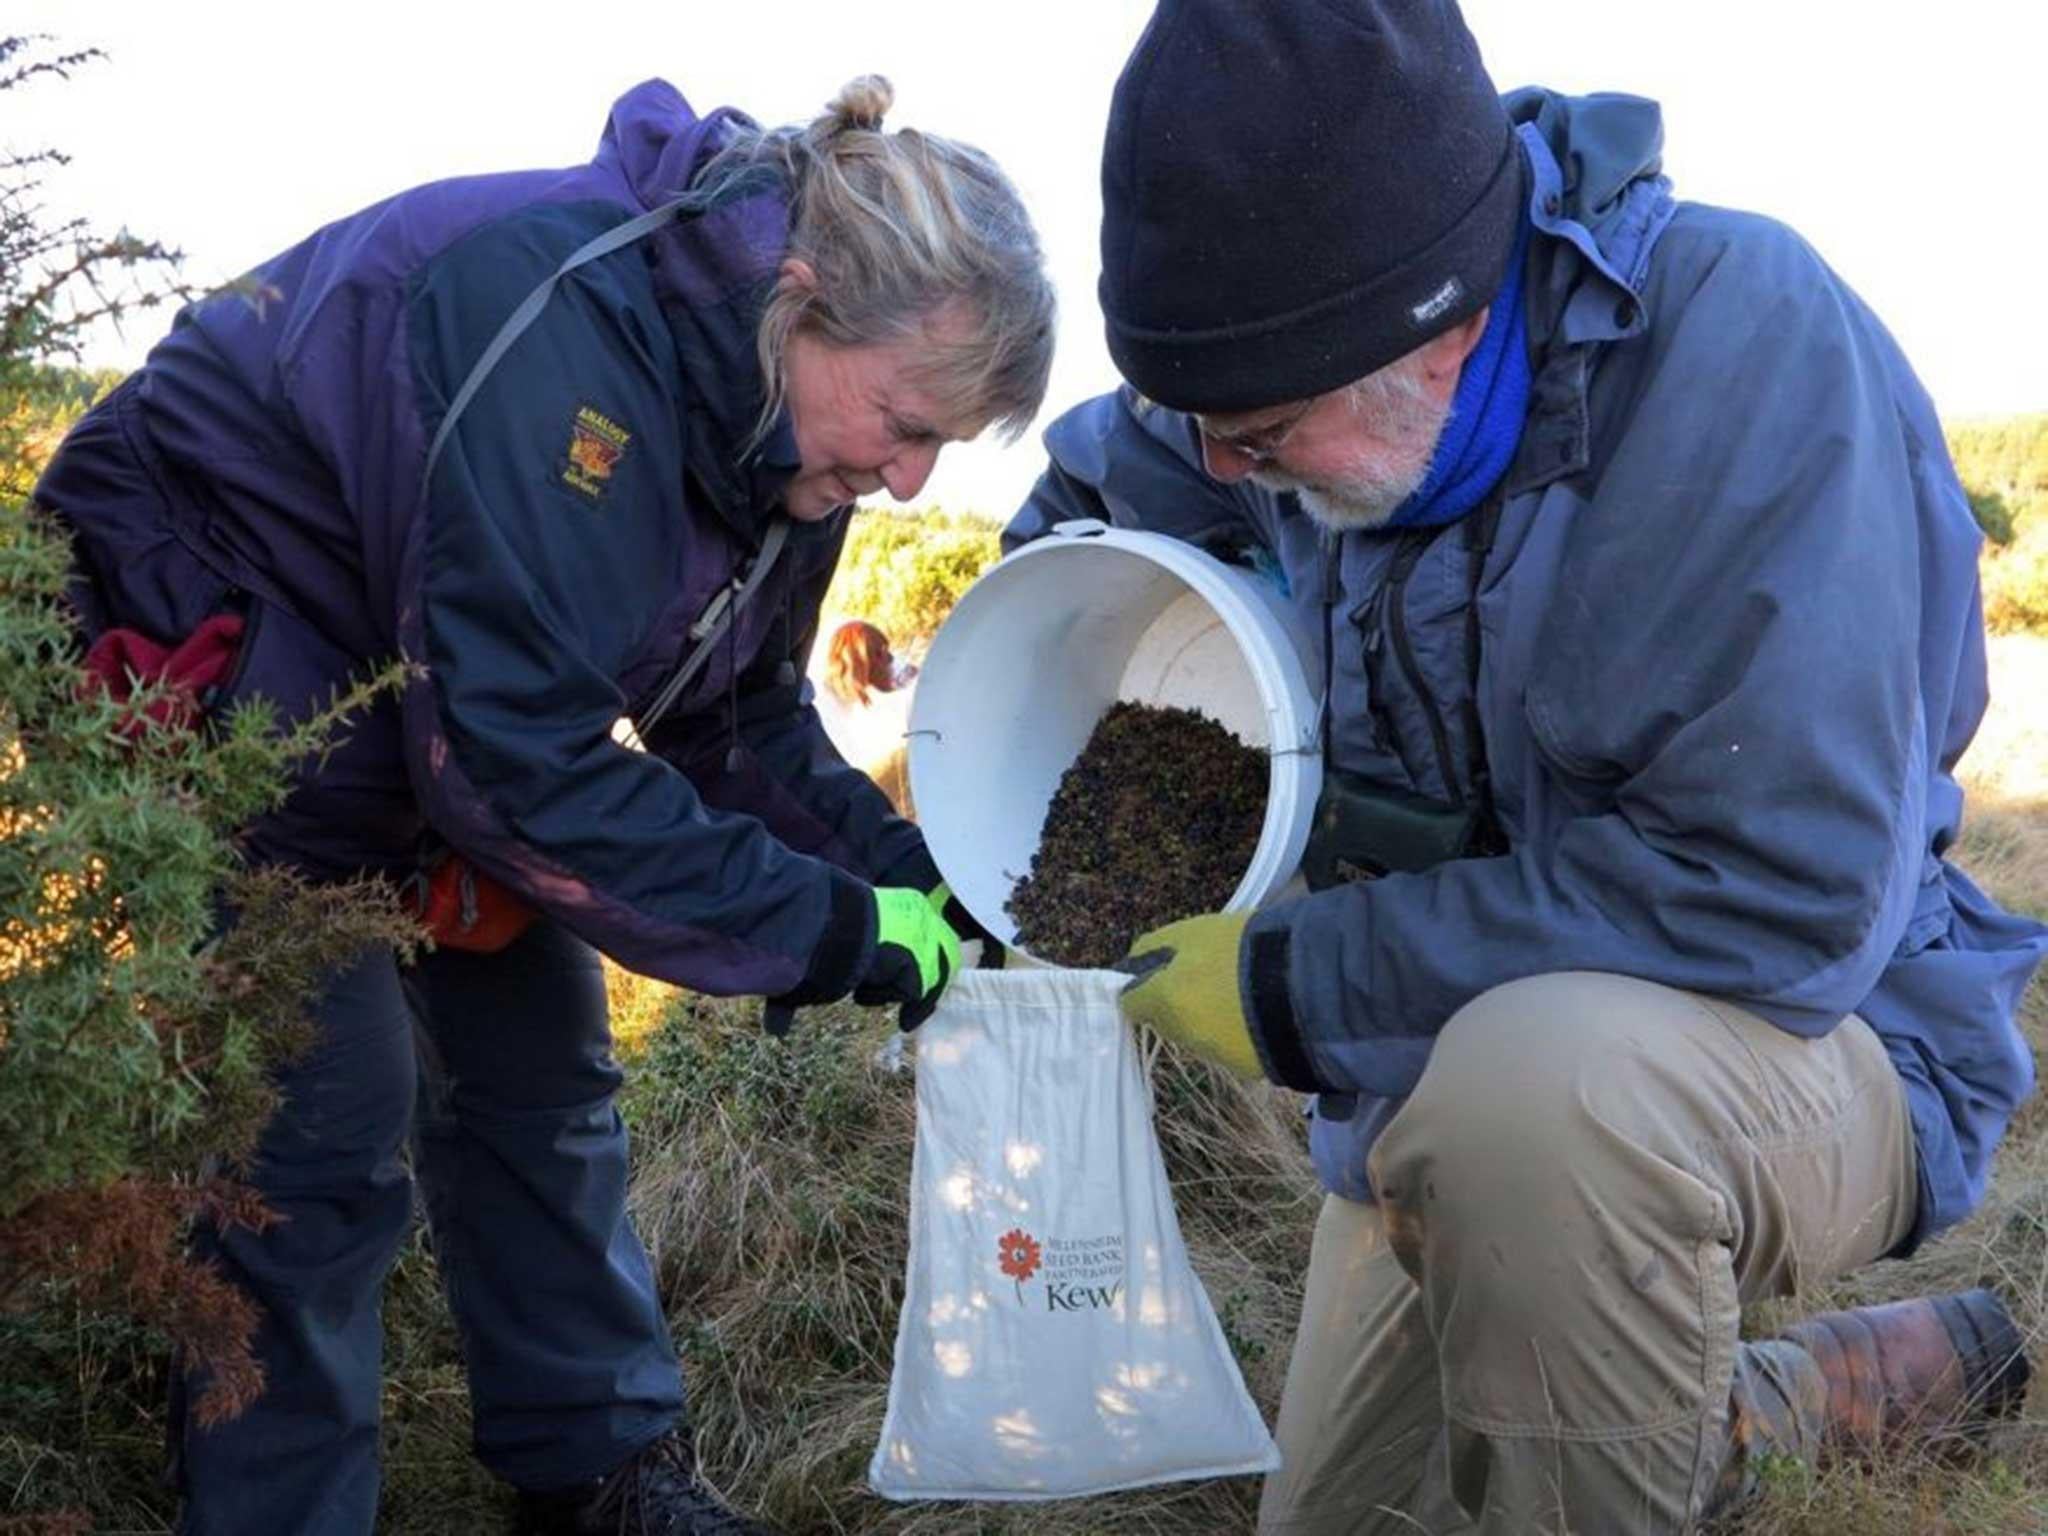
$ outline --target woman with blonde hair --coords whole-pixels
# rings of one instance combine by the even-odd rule
[[[466,898],[439,917],[438,950],[408,968],[380,949],[330,980],[316,1012],[317,1043],[276,1073],[284,1104],[248,1171],[276,1223],[199,1233],[197,1243],[261,1304],[265,1393],[241,1419],[203,1431],[180,1414],[173,1426],[185,1532],[363,1536],[378,1494],[379,1289],[408,1228],[417,1175],[468,1364],[477,1455],[517,1489],[526,1532],[755,1532],[697,1478],[676,1358],[647,1257],[625,1214],[627,1157],[598,956],[705,993],[900,1004],[914,1026],[957,966],[959,914],[917,832],[831,751],[803,698],[801,668],[856,496],[916,494],[945,444],[1029,424],[1047,385],[1054,308],[1038,244],[1014,190],[985,154],[942,138],[881,128],[892,90],[868,75],[810,124],[765,130],[730,108],[700,117],[661,80],[622,96],[589,165],[436,182],[338,220],[188,311],[142,367],[73,431],[36,492],[72,535],[84,639],[138,630],[164,643],[225,623],[240,644],[213,708],[262,694],[289,722],[394,652],[416,665],[403,697],[387,699],[246,838],[252,857],[323,877],[457,870],[463,891],[501,890],[516,920],[480,930]],[[415,1024],[445,1071],[415,1118]],[[613,739],[623,714],[649,750]]]

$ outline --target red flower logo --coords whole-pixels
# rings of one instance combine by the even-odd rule
[[[1023,1229],[1014,1229],[1001,1236],[998,1245],[998,1260],[1001,1271],[1017,1282],[1018,1299],[1022,1300],[1021,1284],[1035,1274],[1041,1263],[1041,1244]]]

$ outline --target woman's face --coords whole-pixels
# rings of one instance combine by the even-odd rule
[[[789,336],[784,357],[787,399],[801,464],[785,491],[785,509],[794,520],[813,521],[860,496],[884,489],[898,502],[913,499],[926,483],[940,450],[948,442],[972,439],[982,424],[962,420],[912,382],[911,368],[922,347],[917,339],[842,348],[800,331]]]

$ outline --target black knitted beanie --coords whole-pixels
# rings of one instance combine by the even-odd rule
[[[1469,31],[1451,0],[1161,0],[1115,86],[1104,148],[1101,302],[1112,360],[1140,394],[1182,410],[1225,412],[1255,409],[1325,393],[1367,375],[1477,312],[1497,293],[1514,240],[1523,178],[1513,133]]]

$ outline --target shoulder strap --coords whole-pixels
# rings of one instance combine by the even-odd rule
[[[599,259],[679,219],[696,216],[712,204],[703,194],[686,194],[608,230],[579,247],[526,295],[493,336],[451,401],[430,444],[422,480],[430,481],[439,457],[458,420],[494,368],[543,311],[563,277],[580,266]],[[644,736],[665,715],[706,662],[715,643],[773,569],[788,538],[791,526],[786,516],[773,519],[745,578],[720,589],[688,632],[696,644],[635,724],[636,732]]]
[[[1479,700],[1482,630],[1479,615],[1479,594],[1504,507],[1505,496],[1498,486],[1466,520],[1465,539],[1469,562],[1469,587],[1466,621],[1468,685],[1465,697],[1465,718],[1468,760],[1468,783],[1477,814],[1474,829],[1474,855],[1489,856],[1507,851],[1507,841],[1497,818]]]
[[[718,591],[688,634],[697,644],[634,723],[634,731],[643,739],[668,712],[711,655],[714,645],[771,572],[787,541],[791,525],[788,517],[778,517],[768,526],[760,548],[745,577]]]
[[[688,194],[611,228],[572,252],[554,272],[540,282],[514,309],[491,340],[452,399],[431,442],[425,463],[424,479],[430,480],[441,452],[457,421],[492,370],[543,310],[563,277],[578,267],[606,256],[677,219],[694,216],[710,204],[701,194]]]

